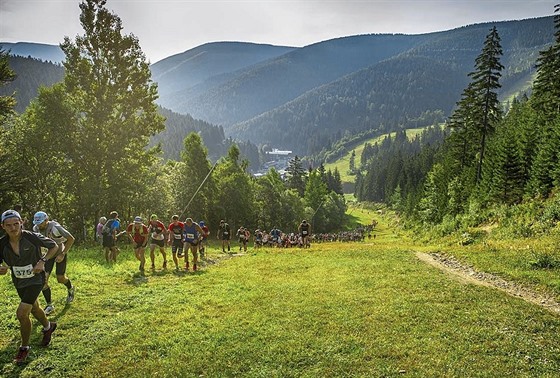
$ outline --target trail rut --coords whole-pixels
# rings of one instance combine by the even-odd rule
[[[498,289],[514,297],[522,298],[524,300],[542,307],[556,314],[560,314],[560,303],[551,295],[544,295],[532,289],[519,284],[507,281],[493,274],[477,271],[472,267],[463,264],[454,258],[437,253],[431,254],[416,252],[417,258],[443,271],[462,283],[469,284],[474,284]]]

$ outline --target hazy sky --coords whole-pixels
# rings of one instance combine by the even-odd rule
[[[244,1],[212,0],[107,0],[107,6],[122,19],[125,34],[132,33],[138,37],[143,51],[152,63],[171,55],[185,51],[207,42],[224,41],[237,41],[263,43],[288,46],[303,46],[333,38],[351,35],[375,33],[397,33],[414,34],[451,29],[457,27],[480,22],[521,19],[551,15],[558,0],[347,0],[248,0]],[[35,42],[59,45],[65,36],[73,37],[83,33],[79,20],[79,0],[0,0],[0,42]]]

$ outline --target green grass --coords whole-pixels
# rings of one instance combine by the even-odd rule
[[[220,256],[216,248],[211,249],[211,262],[198,273],[188,274],[157,270],[143,278],[135,274],[137,266],[130,249],[123,250],[115,266],[106,265],[98,248],[72,250],[68,273],[77,287],[76,302],[64,307],[65,287],[52,283],[56,309],[54,317],[60,324],[48,349],[37,346],[40,334],[36,321],[32,341],[32,353],[28,364],[20,369],[10,363],[19,342],[18,323],[14,315],[18,300],[8,277],[0,277],[0,336],[0,376],[43,377],[370,377],[500,377],[505,376],[554,377],[560,369],[557,336],[560,329],[560,318],[545,310],[493,289],[459,283],[440,271],[419,261],[414,255],[415,246],[381,216],[378,237],[372,242],[314,244],[310,250],[290,249],[250,249],[248,254],[236,257]]]

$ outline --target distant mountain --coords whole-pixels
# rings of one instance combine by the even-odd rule
[[[35,43],[23,42],[12,43],[4,42],[0,42],[0,48],[7,51],[10,51],[10,55],[25,57],[30,57],[48,62],[61,64],[64,60],[65,56],[61,48],[57,45],[52,45]]]
[[[29,104],[38,94],[38,90],[40,86],[50,86],[58,82],[62,81],[64,74],[64,68],[60,65],[32,58],[26,58],[18,56],[10,56],[9,61],[10,67],[16,72],[16,79],[0,87],[0,95],[11,95],[15,93],[15,98],[17,102],[15,109],[17,113],[22,113]]]
[[[161,103],[170,108],[182,113],[188,113],[216,124],[222,124],[226,127],[235,123],[246,120],[282,105],[307,91],[337,79],[343,76],[403,52],[424,41],[427,36],[383,35],[365,35],[334,39],[294,50],[285,54],[237,71],[230,74],[211,77],[196,87],[170,93],[164,89],[164,83],[160,83],[161,91]]]
[[[471,25],[447,31],[417,35],[363,35],[333,39],[301,48],[284,47],[237,42],[209,43],[162,60],[151,66],[153,78],[158,84],[161,106],[170,109],[169,118],[174,120],[160,137],[168,157],[178,157],[186,130],[219,134],[225,135],[208,139],[218,141],[210,147],[211,155],[226,148],[231,139],[290,150],[301,156],[326,156],[337,141],[354,139],[361,135],[369,137],[397,129],[425,126],[449,116],[469,80],[467,74],[474,69],[474,60],[481,52],[485,38],[492,26],[497,26],[504,54],[501,60],[506,69],[502,72],[500,97],[505,100],[530,90],[535,73],[535,63],[539,53],[552,43],[554,30],[553,16],[533,19]],[[16,85],[18,93],[24,88],[37,88],[39,82],[48,84],[40,68],[21,68],[16,70],[23,81]]]
[[[248,139],[257,144],[274,143],[277,147],[293,150],[302,155],[316,154],[330,146],[346,132],[351,134],[377,128],[380,133],[402,128],[423,126],[437,118],[437,114],[449,115],[469,79],[467,74],[474,69],[474,60],[480,54],[485,37],[493,24],[488,23],[461,28],[450,31],[426,35],[426,39],[409,50],[310,91],[293,100],[249,120],[244,121],[225,129],[226,134],[242,140]],[[537,19],[496,23],[504,52],[502,62],[505,67],[503,72],[501,97],[506,98],[520,91],[529,91],[537,54],[553,41],[553,17]]]
[[[203,82],[212,77],[233,72],[243,68],[284,54],[294,50],[294,48],[261,44],[234,42],[218,42],[205,44],[179,54],[166,58],[155,63],[150,66],[153,80],[159,84],[160,94],[163,98],[173,92],[185,90]],[[165,100],[161,100],[164,105]]]
[[[159,106],[158,111],[166,118],[164,131],[152,137],[151,145],[161,144],[164,158],[178,160],[183,149],[183,140],[190,132],[196,132],[200,134],[208,150],[208,155],[211,160],[215,161],[226,155],[229,148],[234,141],[225,137],[223,128],[209,123],[205,121],[197,120],[190,116],[176,113]],[[12,82],[0,87],[0,95],[10,95],[14,94],[17,101],[16,112],[23,113],[31,101],[37,97],[39,86],[51,86],[63,80],[64,68],[60,65],[28,57],[9,56],[10,67],[16,72],[16,79]],[[258,147],[247,142],[238,143],[242,156],[250,161],[252,167],[257,170],[259,163],[259,156],[254,154]]]

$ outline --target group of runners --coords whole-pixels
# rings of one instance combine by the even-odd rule
[[[204,257],[206,242],[209,235],[209,230],[204,221],[194,222],[192,218],[187,218],[185,222],[181,222],[178,215],[173,215],[171,221],[167,226],[160,220],[156,214],[152,214],[146,225],[142,217],[138,216],[122,231],[120,231],[121,222],[118,218],[118,214],[115,210],[109,214],[109,219],[101,216],[97,229],[97,236],[102,240],[102,244],[105,251],[106,262],[115,262],[119,251],[117,240],[121,235],[126,234],[132,243],[135,256],[139,263],[139,272],[144,273],[146,261],[145,252],[149,244],[151,270],[155,269],[156,255],[156,248],[160,253],[163,259],[162,269],[166,269],[168,260],[165,246],[171,246],[172,259],[177,271],[180,267],[180,259],[184,258],[184,270],[190,271],[189,251],[192,255],[192,270],[197,272],[198,268],[199,251],[201,259]]]
[[[26,361],[30,351],[29,343],[32,329],[31,314],[43,325],[41,345],[46,346],[50,344],[52,333],[57,329],[57,323],[46,318],[54,311],[51,290],[48,283],[49,277],[56,265],[56,280],[67,288],[66,302],[70,303],[74,300],[75,288],[66,274],[67,255],[75,240],[71,233],[54,220],[50,220],[48,215],[42,211],[35,213],[33,221],[33,232],[24,229],[24,220],[17,210],[7,210],[1,214],[1,225],[6,234],[0,238],[0,275],[6,275],[10,270],[12,281],[20,298],[20,303],[16,311],[16,315],[20,325],[21,344],[14,358],[14,363],[21,365]],[[38,297],[42,293],[48,305],[43,309],[39,306]],[[43,248],[48,252],[43,254]]]
[[[275,247],[281,247],[298,246],[304,248],[309,248],[311,240],[311,225],[304,219],[298,227],[298,232],[288,234],[283,232],[276,227],[272,228],[269,232],[260,229],[256,229],[253,236],[254,240],[254,248],[259,248],[264,246]],[[230,242],[231,238],[231,233],[230,226],[222,220],[218,229],[218,238],[222,240],[222,251],[225,252],[226,245],[229,252],[231,248]],[[239,251],[247,251],[247,246],[251,237],[250,231],[242,225],[237,231],[235,235],[239,243]]]
[[[1,226],[5,233],[0,239],[0,275],[6,275],[10,270],[13,283],[20,298],[20,303],[15,314],[20,324],[21,344],[14,359],[15,364],[22,365],[29,355],[32,324],[29,316],[32,315],[43,325],[41,345],[46,346],[50,344],[52,333],[57,329],[57,323],[49,320],[47,316],[55,311],[49,282],[49,277],[54,269],[57,281],[65,286],[67,290],[66,302],[70,303],[74,300],[75,288],[66,274],[67,255],[75,240],[71,233],[56,221],[49,219],[48,214],[43,211],[36,212],[33,219],[33,232],[26,229],[26,222],[17,210],[7,210],[1,214]],[[127,235],[132,243],[135,256],[139,263],[139,272],[144,273],[146,263],[145,250],[149,244],[150,251],[151,269],[155,269],[155,252],[158,248],[163,259],[163,269],[167,267],[166,245],[170,246],[175,269],[179,269],[180,259],[184,258],[184,270],[189,271],[189,251],[192,255],[192,271],[198,271],[198,253],[204,257],[209,230],[203,221],[195,222],[190,217],[183,222],[179,221],[179,216],[174,215],[168,226],[158,219],[157,214],[152,214],[146,225],[139,215],[122,231],[117,211],[112,211],[108,218],[102,217],[97,227],[97,235],[101,238],[107,262],[116,262],[119,251],[116,243],[119,236]],[[275,226],[270,233],[256,229],[254,235],[255,248],[268,245],[283,246],[287,236]],[[218,227],[217,237],[221,242],[223,252],[231,250],[230,242],[233,236],[229,224],[222,219]],[[311,232],[311,225],[304,220],[299,226],[297,239],[300,246],[308,248]],[[239,242],[239,249],[246,251],[251,235],[250,230],[241,226],[234,235]],[[38,297],[42,293],[47,304],[44,309],[39,306]],[[295,240],[293,232],[288,238]]]

